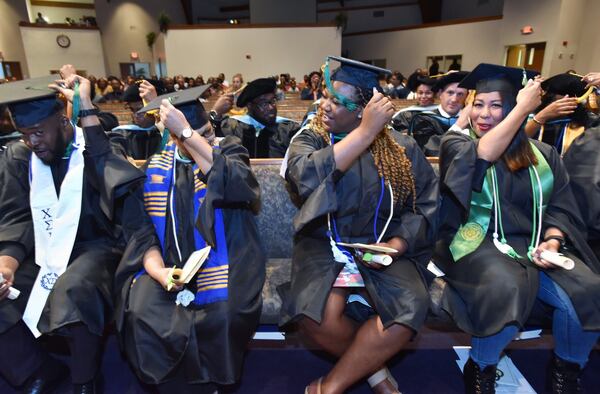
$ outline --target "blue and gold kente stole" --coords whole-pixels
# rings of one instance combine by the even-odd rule
[[[153,222],[164,253],[165,249],[165,239],[167,220],[167,216],[170,199],[175,201],[176,183],[173,177],[176,159],[175,154],[176,146],[174,142],[170,141],[161,152],[154,155],[150,160],[146,173],[147,177],[144,187],[144,200],[145,208]],[[228,300],[228,257],[223,218],[221,209],[215,209],[215,221],[214,230],[216,238],[216,248],[212,248],[209,257],[197,274],[195,304],[204,305],[214,302]],[[199,170],[198,166],[194,164],[193,169],[195,182],[194,193],[194,217],[196,218],[206,193],[206,185],[198,178]],[[194,229],[195,250],[205,248],[206,243],[198,230]],[[173,202],[171,216],[173,220],[177,220],[175,204]]]

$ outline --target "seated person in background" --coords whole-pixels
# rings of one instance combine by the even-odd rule
[[[228,89],[228,92],[233,93],[238,91],[243,85],[243,79],[242,74],[238,73],[233,76],[231,85]]]
[[[563,155],[568,149],[573,140],[583,133],[585,129],[596,126],[600,123],[598,117],[587,109],[584,96],[587,89],[594,89],[591,87],[586,89],[586,83],[582,81],[581,77],[567,73],[553,76],[542,83],[544,93],[541,104],[536,113],[527,123],[525,130],[528,136],[547,143],[555,147]]]
[[[574,140],[563,157],[565,166],[569,174],[571,187],[587,227],[588,243],[600,261],[600,154],[600,126],[586,128],[582,135]],[[596,87],[600,86],[600,73],[590,73],[583,77],[583,81],[587,84],[586,89],[592,86]]]
[[[187,89],[188,85],[185,81],[185,78],[182,76],[184,75],[177,75],[176,77],[175,75],[174,86],[173,85],[174,89],[176,91]]]
[[[66,336],[70,352],[70,372],[74,393],[95,393],[102,346],[102,334],[112,315],[113,275],[123,252],[123,233],[140,225],[138,216],[130,215],[129,204],[138,202],[130,192],[143,182],[144,174],[129,163],[118,146],[112,145],[100,126],[91,102],[89,81],[74,74],[66,80],[59,81],[65,88],[52,85],[69,100],[73,99],[75,82],[78,82],[81,128],[74,126],[63,114],[63,107],[53,91],[44,89],[55,78],[51,76],[19,82],[23,92],[22,99],[10,89],[9,98],[0,86],[0,102],[7,102],[14,122],[23,135],[23,142],[11,144],[3,154],[0,177],[0,271],[5,281],[0,287],[0,348],[4,354],[0,358],[0,374],[12,385],[28,393],[50,392],[69,374],[65,366],[48,355],[36,338],[43,334]],[[6,298],[9,285],[22,292],[16,300]],[[38,93],[33,98],[31,87]]]
[[[300,95],[301,100],[310,100],[314,101],[318,99],[322,96],[321,83],[321,73],[318,71],[314,71],[309,74],[309,78],[308,85],[303,88]]]
[[[409,94],[408,99],[416,99],[418,104],[401,109],[395,113],[392,121],[392,125],[395,130],[401,132],[405,132],[409,128],[412,117],[416,114],[423,111],[431,111],[437,108],[434,104],[435,93],[433,91],[434,80],[426,76],[417,75],[417,76],[409,78],[407,86],[415,95],[411,98]]]
[[[101,77],[96,81],[95,88],[95,92],[93,102],[96,103],[100,102],[104,102],[104,96],[111,92],[112,92],[112,88],[109,84],[107,79],[103,77]]]
[[[434,110],[428,111],[423,111],[412,116],[407,133],[415,138],[419,146],[424,152],[426,156],[438,157],[441,137],[457,120],[468,93],[466,89],[458,87],[459,83],[468,73],[466,72],[450,72],[435,79],[436,81],[432,88],[438,98],[440,103]]]
[[[400,72],[397,71],[392,73],[389,81],[390,85],[387,93],[391,98],[396,99],[406,99],[411,91],[403,85],[404,77]]]
[[[155,118],[139,112],[142,108],[144,99],[148,100],[153,96],[145,97],[148,91],[153,89],[155,98],[157,88],[161,93],[163,90],[158,81],[151,81],[144,80],[139,83],[135,83],[129,86],[121,98],[125,103],[126,108],[131,111],[131,124],[125,125],[119,125],[110,132],[111,139],[121,144],[128,155],[136,160],[143,160],[148,158],[156,152],[160,145],[161,141],[161,133],[155,125]]]
[[[241,376],[244,351],[258,324],[262,304],[261,293],[265,276],[265,254],[260,244],[254,216],[259,205],[260,188],[250,168],[247,152],[236,137],[225,137],[213,151],[213,138],[205,139],[201,133],[211,128],[205,115],[202,122],[183,114],[194,114],[198,107],[201,88],[185,90],[186,98],[180,97],[174,106],[162,96],[150,103],[145,109],[153,108],[160,102],[160,118],[171,134],[171,139],[162,151],[153,156],[145,165],[146,179],[143,199],[146,209],[140,204],[136,210],[143,224],[136,227],[128,240],[127,251],[116,273],[116,285],[120,290],[117,315],[117,325],[121,346],[136,375],[145,383],[156,385],[160,393],[214,393],[218,385],[234,384]],[[200,270],[187,285],[173,279],[173,267],[181,269],[191,254],[207,245],[212,247],[209,257]]]
[[[13,141],[17,141],[21,139],[21,133],[17,131],[11,119],[10,115],[6,106],[0,105],[0,151],[4,149],[8,144]]]
[[[122,101],[123,97],[123,86],[120,80],[115,77],[109,77],[109,84],[111,89],[108,93],[104,94],[102,99],[101,99],[96,102],[107,102]]]
[[[413,140],[386,127],[393,114],[392,102],[378,91],[377,74],[390,71],[348,59],[329,56],[325,66],[325,74],[329,76],[329,60],[339,61],[342,65],[332,73],[320,102],[319,114],[294,139],[290,146],[285,175],[295,199],[301,201],[301,207],[294,220],[295,231],[291,283],[281,288],[284,292],[280,323],[283,327],[296,322],[306,337],[338,360],[335,366],[324,378],[317,379],[306,388],[306,393],[342,393],[366,376],[375,393],[399,393],[384,364],[403,348],[424,323],[429,305],[429,297],[417,265],[427,263],[434,240],[438,193],[437,179],[429,163]],[[336,242],[361,243],[388,247],[385,257],[392,263],[386,267],[372,262],[356,250],[336,244]]]
[[[538,73],[518,69],[480,63],[458,86],[477,90],[468,121],[460,127],[473,126],[461,131],[449,131],[442,139],[440,155],[440,174],[442,195],[441,224],[434,260],[445,274],[443,281],[439,278],[433,282],[441,298],[433,303],[451,316],[460,329],[472,335],[470,357],[464,368],[464,378],[466,393],[495,393],[496,368],[502,352],[528,320],[534,305],[541,303],[545,309],[552,309],[555,348],[549,376],[553,393],[581,393],[579,377],[600,334],[600,264],[588,246],[580,229],[584,228],[561,158],[551,146],[527,138],[523,125],[527,117],[540,103],[541,90],[539,80],[529,82],[519,91],[524,81]],[[575,263],[571,270],[552,265],[548,254],[561,252]]]
[[[297,83],[295,77],[291,77],[289,86],[287,90],[287,92],[292,92],[296,93],[300,91],[300,90],[297,85]]]
[[[289,145],[291,138],[299,128],[299,124],[289,119],[277,116],[277,108],[275,96],[276,90],[276,81],[271,78],[261,78],[248,83],[235,102],[238,107],[247,107],[247,115],[224,116],[231,108],[233,104],[233,94],[223,94],[215,103],[209,117],[215,133],[217,137],[232,135],[238,137],[248,151],[251,158],[279,158],[283,157]]]

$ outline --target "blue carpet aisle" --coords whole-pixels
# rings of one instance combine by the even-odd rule
[[[305,385],[330,369],[331,363],[319,354],[299,347],[263,346],[255,343],[246,358],[243,378],[240,385],[222,390],[222,394],[263,394],[302,393]],[[417,393],[463,393],[463,387],[460,372],[456,364],[457,357],[451,347],[428,346],[424,349],[421,342],[418,350],[409,350],[404,352],[390,363],[390,369],[398,381],[402,392],[406,394]],[[105,393],[125,394],[152,393],[150,388],[141,386],[118,352],[115,336],[111,335],[108,339],[103,364],[103,373]],[[552,354],[547,345],[543,346],[536,345],[534,340],[526,344],[517,344],[509,351],[509,355],[519,369],[538,393],[545,393],[546,366]],[[586,393],[600,393],[600,351],[595,350],[592,354],[584,375]],[[349,393],[354,394],[371,394],[370,390],[365,383],[353,388]],[[0,393],[12,394],[16,392],[0,379]],[[65,383],[56,393],[66,394],[71,392],[70,385]]]

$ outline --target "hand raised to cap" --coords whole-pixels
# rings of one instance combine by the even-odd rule
[[[178,138],[181,136],[183,130],[190,127],[189,123],[182,112],[174,107],[167,99],[163,99],[161,103],[160,110],[160,118],[165,127],[175,136]]]
[[[542,93],[541,84],[538,80],[529,80],[526,86],[521,89],[518,93],[516,98],[517,106],[521,107],[524,112],[528,114],[534,112],[538,108],[541,103],[541,97]]]
[[[91,88],[89,80],[86,79],[78,75],[74,74],[65,79],[57,80],[53,83],[47,86],[50,88],[64,95],[66,99],[72,103],[75,91],[74,92],[76,81],[79,85],[79,93],[80,99],[82,103],[87,103],[90,99],[90,92]]]
[[[228,93],[220,96],[215,103],[212,109],[214,111],[220,116],[225,114],[230,111],[233,106],[234,97],[233,93]]]
[[[377,134],[384,129],[384,126],[390,122],[395,112],[395,109],[392,102],[387,97],[380,93],[373,87],[373,96],[369,101],[363,110],[361,125],[374,134]]]
[[[586,74],[582,79],[582,81],[587,83],[586,88],[587,89],[591,86],[593,86],[600,87],[600,72],[593,72]]]
[[[62,79],[66,79],[73,75],[76,75],[77,73],[76,69],[73,65],[69,64],[65,64],[60,68],[59,72],[61,76]]]
[[[144,80],[140,83],[139,87],[140,97],[147,103],[155,99],[158,95],[156,91],[156,89],[151,83],[146,80]]]

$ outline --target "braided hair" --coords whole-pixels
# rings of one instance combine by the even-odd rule
[[[389,182],[394,192],[394,203],[401,201],[405,204],[409,197],[412,197],[412,209],[416,214],[416,190],[415,181],[412,172],[412,164],[406,153],[406,149],[402,146],[393,138],[389,129],[386,126],[377,136],[369,148],[374,158],[375,165],[379,176]],[[330,134],[326,131],[322,121],[323,111],[319,108],[316,116],[311,121],[309,128],[324,139],[327,144],[331,144]],[[373,95],[372,91],[355,87],[360,105],[364,108]]]

